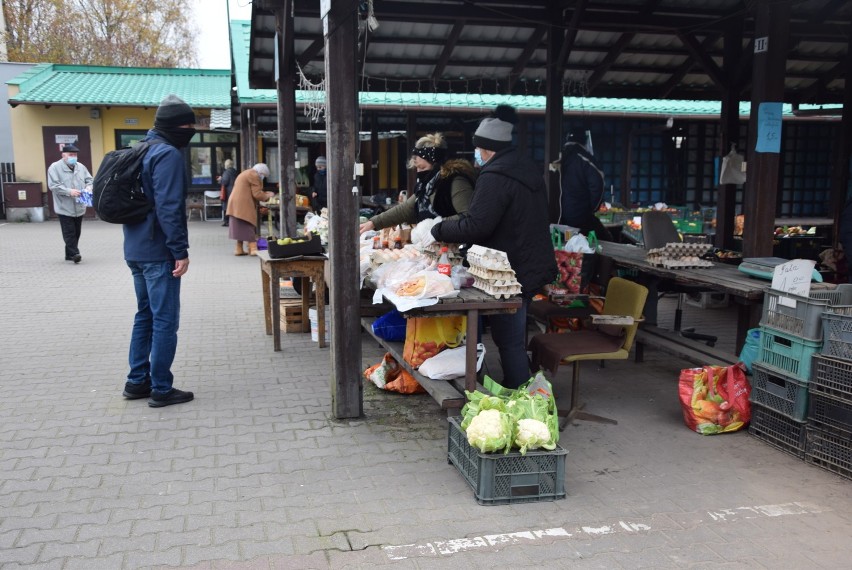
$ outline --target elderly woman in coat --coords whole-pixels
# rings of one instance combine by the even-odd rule
[[[259,202],[266,201],[273,197],[276,193],[263,190],[263,179],[269,176],[269,167],[265,164],[259,163],[237,175],[227,206],[227,214],[230,218],[229,229],[229,238],[237,241],[234,255],[239,256],[247,255],[243,248],[243,242],[248,242],[249,255],[257,255],[257,207]]]

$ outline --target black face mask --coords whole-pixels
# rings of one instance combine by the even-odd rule
[[[183,148],[187,146],[192,138],[197,133],[196,129],[191,127],[187,128],[181,127],[156,127],[155,130],[165,138],[170,143],[177,148]]]

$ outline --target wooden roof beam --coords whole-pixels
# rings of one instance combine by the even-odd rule
[[[463,30],[465,25],[465,20],[457,20],[454,25],[444,44],[444,48],[434,69],[432,75],[432,79],[437,80],[442,76],[452,54]]]
[[[618,57],[623,53],[625,48],[632,40],[636,35],[632,33],[624,33],[619,38],[601,62],[596,67],[594,71],[587,81],[587,92],[591,95],[596,87],[615,62]]]
[[[697,63],[692,59],[688,58],[672,73],[668,81],[661,86],[656,96],[658,98],[664,99],[668,98],[683,78]],[[701,45],[704,47],[714,44],[720,37],[715,35],[710,35],[705,38]]]
[[[723,93],[728,87],[728,83],[722,71],[712,58],[706,52],[701,44],[692,36],[682,32],[678,32],[677,36],[690,53],[698,62],[719,90]]]
[[[542,25],[535,30],[530,37],[521,55],[516,61],[509,74],[508,82],[505,92],[507,94],[511,94],[519,78],[537,49],[542,40],[547,32],[547,27]]]
[[[570,20],[567,23],[567,28],[565,32],[565,38],[556,62],[556,70],[564,70],[569,55],[574,47],[580,24],[583,19],[587,4],[587,0],[578,0],[574,9],[571,14]],[[562,78],[562,73],[557,75]]]
[[[300,55],[297,60],[299,67],[304,68],[314,59],[318,57],[324,48],[324,39],[321,35],[315,38],[312,42]]]

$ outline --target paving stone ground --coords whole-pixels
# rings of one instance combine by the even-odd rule
[[[590,411],[616,418],[619,425],[583,424],[566,428],[561,443],[568,451],[564,500],[499,506],[478,506],[468,485],[447,459],[447,422],[429,396],[400,396],[364,386],[364,418],[337,421],[331,414],[329,349],[318,349],[307,334],[285,334],[278,354],[264,332],[258,262],[253,257],[234,258],[225,228],[214,222],[190,222],[191,264],[183,283],[180,340],[175,364],[176,386],[197,393],[192,403],[155,410],[121,397],[134,302],[129,272],[121,257],[121,227],[87,220],[83,226],[81,265],[65,262],[58,222],[0,224],[0,568],[90,569],[185,568],[195,569],[418,568],[848,568],[852,545],[852,482],[786,454],[745,433],[704,438],[684,428],[677,398],[677,372],[688,364],[648,349],[643,365],[627,361],[584,365],[582,396]],[[686,317],[721,332],[721,345],[732,348],[732,311],[690,309]],[[382,357],[374,341],[361,337],[365,367]],[[554,381],[558,394],[567,392],[568,367]],[[492,351],[488,369],[500,376]]]

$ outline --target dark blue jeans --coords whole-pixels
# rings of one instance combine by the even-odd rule
[[[151,378],[152,392],[162,394],[171,391],[174,377],[170,369],[176,352],[180,305],[180,278],[173,277],[174,261],[144,262],[126,261],[132,273],[137,302],[137,308],[132,331],[129,353],[129,364],[128,383],[143,383],[147,376]]]
[[[499,351],[503,372],[503,378],[501,385],[508,388],[516,388],[530,379],[530,362],[527,354],[525,342],[526,336],[526,313],[531,299],[524,298],[523,303],[516,313],[510,314],[497,314],[488,316],[492,337]]]

